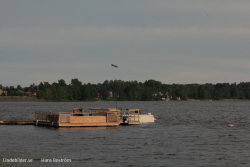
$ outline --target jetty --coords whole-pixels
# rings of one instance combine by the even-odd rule
[[[72,112],[70,113],[61,112],[57,113],[45,112],[36,112],[35,115],[35,125],[45,125],[50,126],[67,127],[71,127],[82,126],[80,127],[89,126],[118,126],[120,123],[120,109],[115,109],[111,108],[107,109],[89,109],[89,111],[84,111],[84,109],[80,108],[73,108]]]
[[[94,126],[92,127],[108,126],[131,125],[137,125],[143,123],[145,123],[154,122],[155,118],[154,117],[151,113],[145,114],[141,114],[141,110],[139,109],[126,109],[124,112],[122,109],[118,108],[99,109],[99,108],[90,109],[86,111],[82,108],[73,108],[72,112],[70,113],[65,113],[61,112],[57,113],[45,112],[36,112],[35,115],[35,125],[39,126],[42,125],[46,126],[69,127],[89,127]]]
[[[147,123],[154,122],[155,118],[151,113],[145,114],[141,114],[141,109],[129,109],[123,110],[119,108],[106,108],[108,109],[93,108],[86,111],[82,108],[73,108],[71,112],[35,112],[34,120],[30,121],[0,121],[0,125],[30,125],[43,126],[66,127],[110,127],[122,125],[138,125],[142,123]]]

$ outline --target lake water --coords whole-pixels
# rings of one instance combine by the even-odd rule
[[[106,127],[98,128],[63,128],[45,127],[29,125],[0,125],[0,166],[94,166],[98,167],[107,166],[136,167],[140,166],[185,167],[246,167],[250,166],[250,101],[171,101],[169,102],[118,102],[117,106],[124,109],[129,108],[139,108],[145,113],[151,112],[158,120],[154,123],[137,125],[133,126]],[[2,102],[0,105],[0,120],[34,120],[34,111],[70,112],[72,108],[81,107],[85,109],[94,108],[113,108],[116,106],[115,102],[19,102]],[[7,159],[14,158],[32,159],[31,163],[11,162],[2,162]],[[42,158],[47,159],[60,159],[69,160],[72,162],[41,162]],[[227,127],[231,119],[234,127]]]

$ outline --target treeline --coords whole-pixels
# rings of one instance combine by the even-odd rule
[[[202,100],[211,99],[215,100],[226,99],[250,99],[250,82],[242,82],[238,84],[234,83],[228,84],[230,83],[204,84],[164,84],[159,81],[152,80],[148,80],[144,82],[115,80],[107,80],[102,83],[95,84],[87,83],[89,84],[84,84],[76,78],[72,79],[70,84],[66,84],[66,82],[62,79],[55,82],[51,84],[47,82],[42,82],[38,85],[32,85],[33,88],[35,88],[38,99],[44,99],[50,101],[84,101],[107,100],[130,101],[142,101],[165,100],[179,100],[198,99]],[[18,84],[17,88],[12,87],[5,87],[5,89],[8,93],[9,96],[21,96],[24,94],[19,90],[23,90]]]

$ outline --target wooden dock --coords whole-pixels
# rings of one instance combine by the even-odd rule
[[[111,108],[107,109],[91,109],[90,108],[88,112],[83,111],[85,110],[81,108],[73,108],[73,111],[69,113],[65,113],[61,112],[57,113],[45,112],[36,112],[35,115],[35,125],[51,126],[62,127],[86,127],[115,126],[119,126],[120,122],[120,109],[115,109]]]
[[[0,121],[0,125],[34,125],[34,121]]]
[[[140,109],[126,109],[126,111],[122,111],[122,109],[115,108],[101,109],[89,109],[88,113],[81,108],[73,108],[72,112],[66,112],[68,113],[60,112],[56,113],[48,112],[35,112],[35,119],[31,121],[0,121],[0,125],[32,125],[41,126],[39,125],[45,126],[68,127],[106,127],[124,125],[137,125],[141,123],[150,122],[154,122],[154,117],[150,114],[141,114]]]

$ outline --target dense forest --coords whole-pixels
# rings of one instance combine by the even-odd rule
[[[250,99],[250,82],[242,82],[238,84],[234,83],[225,83],[209,84],[211,83],[203,84],[164,84],[159,81],[151,80],[146,80],[144,83],[135,81],[109,80],[111,81],[106,80],[102,83],[94,84],[88,83],[84,84],[76,78],[72,79],[70,84],[66,84],[66,82],[62,79],[58,80],[58,81],[51,84],[47,82],[42,82],[38,85],[32,84],[31,86],[36,93],[36,97],[39,99],[44,99],[50,101],[90,101],[105,100],[110,101],[114,100],[123,101],[137,101],[180,100],[186,100],[190,99],[201,100],[214,99],[212,100],[229,99]],[[0,85],[0,89],[4,90],[8,92],[8,96],[24,96],[24,88],[19,85],[15,88],[14,86],[6,87]]]

